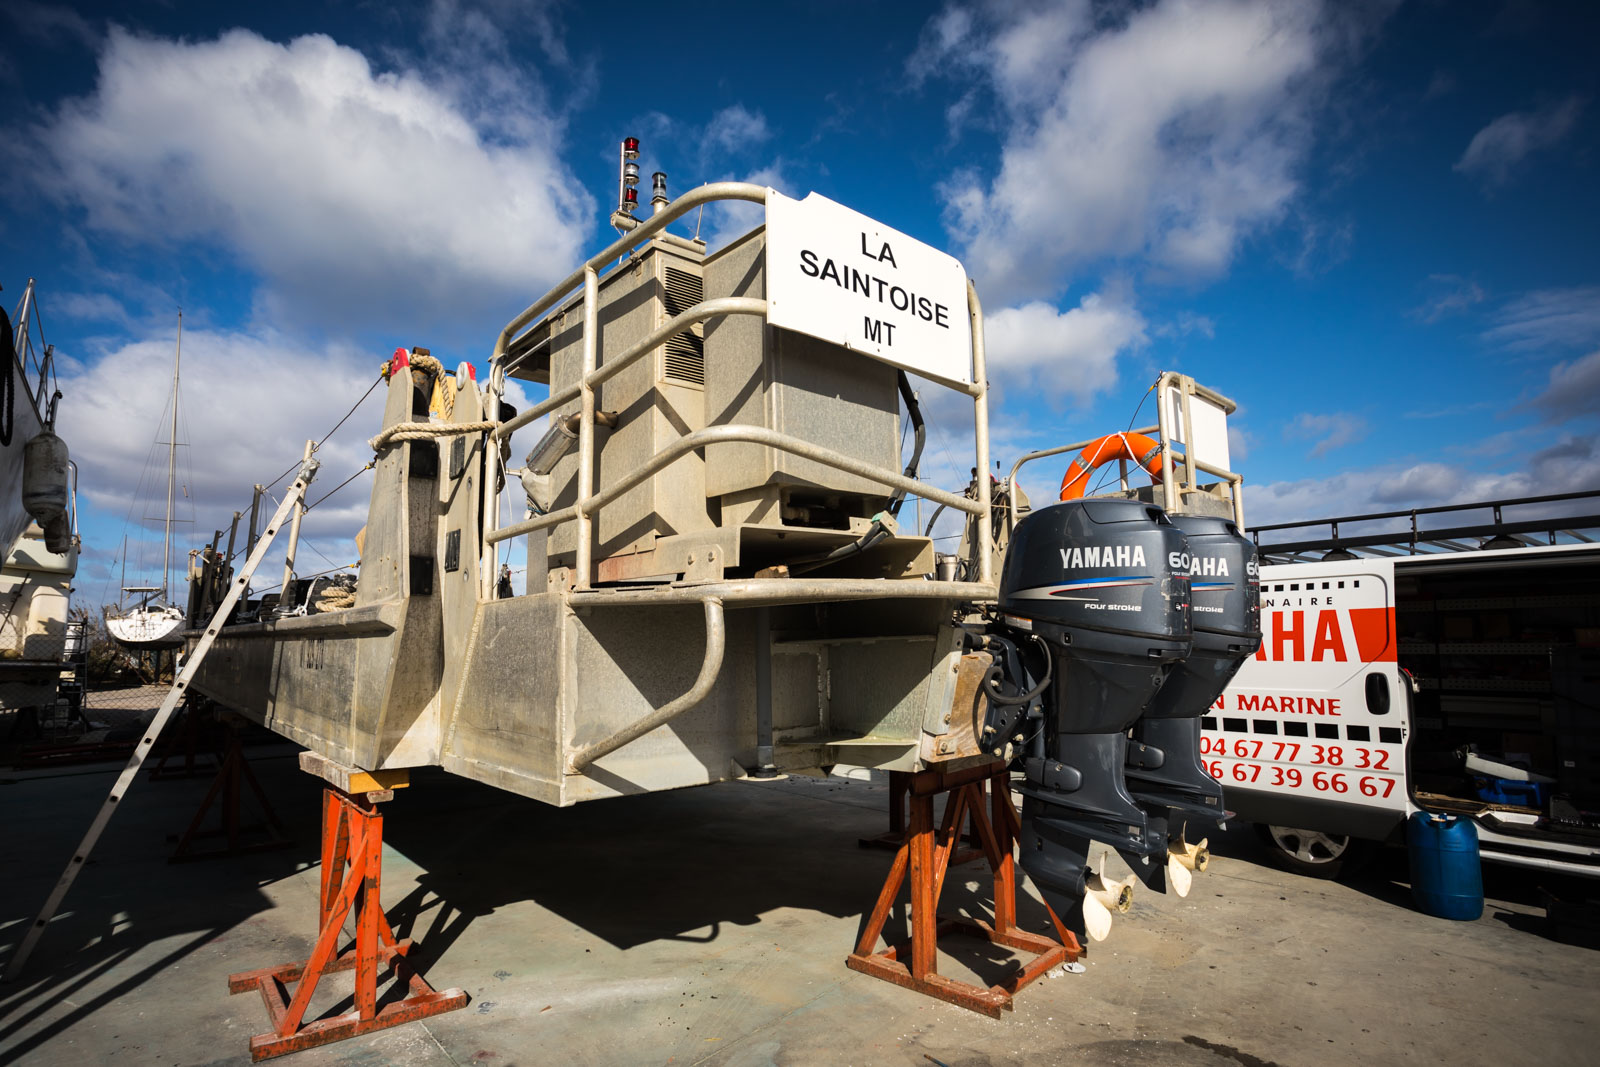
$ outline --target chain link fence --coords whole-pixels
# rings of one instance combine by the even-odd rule
[[[0,630],[0,763],[18,768],[116,758],[129,754],[171,688],[175,651],[135,652],[118,646],[98,623],[79,617],[66,623],[63,632],[30,634],[13,640]]]

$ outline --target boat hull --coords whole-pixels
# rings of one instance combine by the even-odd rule
[[[173,609],[133,611],[121,616],[107,616],[106,625],[109,635],[122,647],[136,651],[177,649],[183,646],[184,617],[181,613]]]
[[[0,446],[0,558],[9,553],[32,520],[23,500],[23,475],[25,451],[28,443],[41,432],[42,426],[31,399],[25,390],[26,378],[19,365],[13,369],[19,388],[10,416],[12,422],[4,444]],[[7,417],[0,413],[0,419]]]

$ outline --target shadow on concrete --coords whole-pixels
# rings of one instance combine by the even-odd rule
[[[385,840],[423,870],[417,888],[389,909],[397,934],[418,938],[422,961],[438,959],[472,922],[512,903],[529,899],[620,949],[660,940],[714,943],[725,924],[751,926],[773,909],[791,907],[843,918],[862,915],[871,906],[893,859],[892,851],[857,848],[856,839],[878,833],[886,823],[887,790],[881,790],[885,811],[828,798],[847,787],[823,781],[769,783],[735,782],[688,790],[602,800],[561,810],[453,776],[423,773],[386,808]],[[952,904],[960,886],[951,882]]]
[[[1481,866],[1486,912],[1509,927],[1557,942],[1582,947],[1600,948],[1600,931],[1581,923],[1552,923],[1544,914],[1546,893],[1566,901],[1585,902],[1596,895],[1593,881],[1554,872],[1530,870],[1498,864]],[[1347,865],[1336,881],[1376,900],[1404,910],[1418,910],[1412,897],[1408,856],[1404,847],[1369,843],[1362,857]],[[1235,822],[1228,830],[1211,838],[1212,853],[1267,867],[1278,867],[1271,849],[1260,840],[1251,824]],[[1509,910],[1506,906],[1537,909],[1541,915]]]
[[[297,836],[292,848],[195,864],[168,864],[173,838],[187,826],[211,782],[204,778],[152,781],[142,778],[132,788],[23,971],[14,981],[0,986],[0,1058],[18,1060],[214,940],[275,905],[261,888],[298,873],[316,860],[316,788],[272,788],[279,815]],[[0,923],[5,931],[4,958],[7,962],[105,797],[119,767],[13,781],[0,791],[0,818],[8,828],[8,849],[16,861],[0,885]],[[282,757],[251,761],[256,774],[280,787],[294,759]],[[152,961],[143,963],[142,952],[156,942],[175,942]],[[77,999],[85,989],[112,977],[117,980],[87,1000]],[[71,1008],[36,1030],[30,1028],[64,1004]]]

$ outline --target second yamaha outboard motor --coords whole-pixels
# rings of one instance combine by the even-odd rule
[[[1200,758],[1201,718],[1248,658],[1255,653],[1261,641],[1259,575],[1256,547],[1231,520],[1211,516],[1183,515],[1173,519],[1187,535],[1188,551],[1183,563],[1190,574],[1194,644],[1190,656],[1176,666],[1133,729],[1126,774],[1130,789],[1151,820],[1169,824],[1176,842],[1184,841],[1183,827],[1192,822],[1219,823],[1226,818],[1221,784],[1211,777]],[[1163,877],[1161,865],[1145,868],[1147,883]],[[1178,855],[1174,861],[1194,867],[1192,848],[1187,859]]]
[[[1129,731],[1192,645],[1186,538],[1160,508],[1139,501],[1101,498],[1063,502],[1031,513],[1017,525],[1006,555],[999,592],[1004,632],[993,644],[1002,646],[998,665],[1018,693],[1008,697],[990,683],[991,723],[1001,722],[988,744],[1023,739],[1025,776],[1020,863],[1064,920],[1083,933],[1082,903],[1088,880],[1087,855],[1091,838],[1117,849],[1136,869],[1166,855],[1164,824],[1153,836],[1147,815],[1130,794],[1124,779]],[[1011,653],[1037,644],[1047,652],[1046,674],[1037,682],[1025,656]],[[1024,707],[1040,721],[1017,728],[1017,708]]]

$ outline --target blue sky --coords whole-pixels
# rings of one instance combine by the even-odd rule
[[[396,345],[428,345],[449,364],[484,359],[500,326],[586,254],[606,244],[619,137],[643,139],[643,171],[666,170],[671,193],[715,179],[754,179],[799,197],[813,189],[958,256],[977,283],[988,315],[996,458],[1122,428],[1158,369],[1181,369],[1236,398],[1234,466],[1246,475],[1248,516],[1258,522],[1600,486],[1600,212],[1596,212],[1600,13],[1590,3],[1268,3],[1159,0],[1150,3],[772,4],[736,19],[726,7],[655,9],[500,0],[407,5],[282,3],[261,11],[191,2],[64,7],[13,0],[0,16],[0,111],[13,162],[0,182],[0,279],[9,306],[33,275],[64,370],[63,431],[82,469],[83,593],[100,597],[165,400],[176,308],[185,309],[186,492],[205,535],[350,407]],[[366,505],[361,481],[306,519],[320,553],[345,563]],[[964,473],[969,416],[935,401],[929,475],[954,488]],[[325,449],[325,488],[359,469],[377,412],[373,402]],[[750,219],[708,212],[703,232],[725,240]]]

